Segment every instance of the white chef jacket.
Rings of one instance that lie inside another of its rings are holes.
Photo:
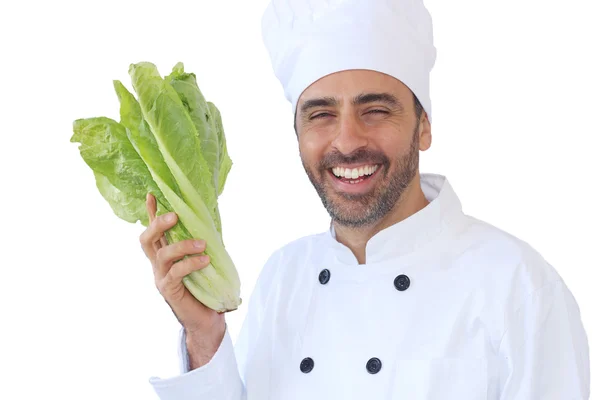
[[[590,383],[588,342],[576,300],[554,268],[527,243],[489,224],[464,214],[459,199],[445,176],[422,173],[421,184],[429,205],[408,218],[376,234],[366,245],[366,264],[359,265],[351,250],[335,240],[335,230],[299,239],[274,252],[262,270],[249,301],[247,314],[234,349],[228,330],[212,361],[189,372],[183,330],[180,345],[182,375],[164,379],[153,377],[149,380],[161,400],[304,400],[359,399],[396,400],[589,400]]]

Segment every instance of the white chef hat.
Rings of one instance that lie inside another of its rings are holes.
[[[381,72],[396,78],[409,87],[419,100],[431,121],[431,108],[429,76],[436,59],[431,16],[421,0],[271,0],[263,15],[262,28],[263,39],[271,60],[275,74],[283,86],[286,98],[290,101],[295,112],[298,99],[304,90],[314,82],[325,76],[335,72],[353,69],[366,69]]]

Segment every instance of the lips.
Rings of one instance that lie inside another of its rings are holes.
[[[346,168],[343,169],[344,173],[344,176],[337,176],[336,173],[340,174],[340,169],[335,169],[339,167],[329,169],[329,175],[332,181],[332,186],[339,192],[344,192],[352,194],[361,194],[371,191],[382,166],[376,163],[375,168],[367,168],[366,173],[363,167],[363,174],[358,176],[355,171],[351,177],[346,179]],[[360,175],[360,167],[357,167],[358,172]],[[373,172],[369,174],[370,171],[374,171]],[[349,171],[352,174],[352,170]],[[356,179],[352,176],[356,176]]]
[[[338,166],[331,168],[332,173],[339,178],[344,178],[350,180],[355,180],[372,175],[376,171],[379,166],[378,164],[369,164],[367,165],[362,165],[354,167],[350,167]]]

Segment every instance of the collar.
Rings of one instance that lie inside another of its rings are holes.
[[[430,242],[445,232],[456,227],[464,216],[461,203],[459,199],[448,180],[445,176],[425,173],[420,175],[420,183],[425,196],[430,203],[424,208],[401,221],[376,233],[367,243],[366,250],[366,264],[380,263],[416,252],[422,246]],[[336,240],[335,230],[332,222],[326,240],[340,263],[350,265],[358,265],[358,261],[349,248]]]

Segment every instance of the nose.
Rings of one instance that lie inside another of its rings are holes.
[[[331,144],[336,149],[343,154],[350,154],[361,148],[367,147],[368,143],[368,137],[365,129],[353,115],[344,115],[339,117],[339,122],[337,134]]]

